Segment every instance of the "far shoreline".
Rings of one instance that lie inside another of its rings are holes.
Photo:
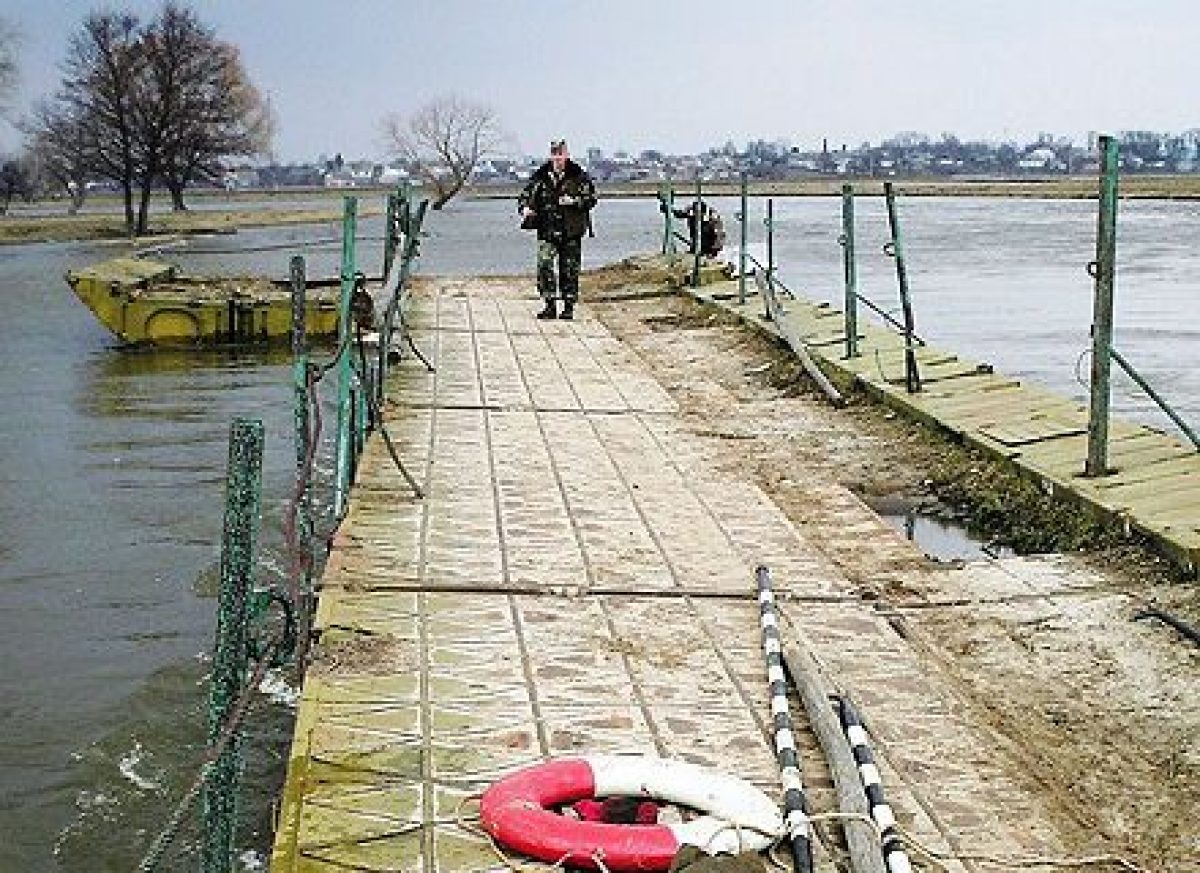
[[[91,241],[126,241],[135,246],[177,236],[236,233],[240,229],[337,222],[341,216],[340,199],[347,196],[361,197],[360,217],[382,214],[381,198],[393,188],[381,186],[350,188],[295,188],[233,191],[206,189],[189,192],[189,201],[208,204],[208,208],[181,212],[158,211],[152,215],[152,233],[132,239],[126,235],[118,196],[106,193],[89,200],[90,209],[76,216],[63,213],[44,215],[21,214],[31,207],[16,203],[0,220],[0,245],[46,242]],[[899,197],[968,197],[1067,200],[1096,199],[1098,187],[1096,175],[1015,178],[826,177],[779,181],[754,181],[748,184],[749,197],[839,197],[845,184],[852,185],[857,196],[880,196],[885,181],[891,181]],[[1163,176],[1133,175],[1122,178],[1118,188],[1122,200],[1200,201],[1200,174]],[[662,182],[636,182],[597,185],[601,199],[634,199],[657,197]],[[459,195],[464,201],[515,200],[522,186],[515,184],[476,187]],[[741,191],[737,180],[704,181],[703,194],[715,197],[737,197]],[[328,207],[283,208],[271,206],[272,199],[330,200]],[[695,196],[695,181],[678,180],[675,184],[675,196],[683,201]],[[263,201],[264,209],[212,208],[213,203],[243,204]],[[32,208],[43,208],[58,201],[39,201]]]

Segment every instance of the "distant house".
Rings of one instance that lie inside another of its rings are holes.
[[[383,166],[379,172],[376,180],[379,184],[389,186],[396,185],[409,180],[411,176],[408,171],[403,168],[394,166]]]
[[[362,186],[372,184],[376,176],[376,170],[378,165],[371,161],[360,160],[349,162],[345,164],[344,170],[354,182],[356,186]]]
[[[1029,171],[1058,172],[1066,168],[1054,150],[1044,146],[1039,146],[1027,152],[1017,160],[1017,165],[1020,170]]]
[[[311,164],[294,164],[292,165],[267,165],[259,169],[259,183],[265,187],[311,187],[323,185],[324,180],[323,173],[319,167]]]
[[[240,190],[259,187],[261,183],[260,173],[258,169],[250,167],[242,167],[228,169],[222,177],[222,184],[226,191]]]

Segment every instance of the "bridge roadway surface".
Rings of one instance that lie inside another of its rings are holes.
[[[784,636],[807,640],[832,680],[855,694],[872,730],[887,792],[901,823],[934,850],[963,854],[1064,854],[1051,815],[998,740],[967,720],[952,685],[923,663],[893,626],[756,485],[718,470],[677,414],[675,403],[640,359],[584,310],[575,323],[534,321],[527,280],[444,279],[423,286],[413,304],[414,339],[438,367],[432,375],[410,358],[393,370],[388,430],[428,491],[425,500],[413,498],[378,438],[370,440],[324,576],[317,619],[321,640],[301,698],[271,866],[273,871],[478,871],[502,867],[490,846],[458,821],[476,812],[472,797],[507,770],[555,756],[623,752],[678,757],[739,774],[779,797],[778,777],[768,735],[767,683],[760,646],[753,569],[760,562],[771,567],[782,605]],[[835,808],[830,781],[811,734],[799,731],[813,813]],[[1007,583],[1030,595],[1063,583],[1036,561]],[[864,550],[897,537],[881,525],[862,536]],[[971,861],[952,861],[948,870],[978,869]],[[818,869],[838,869],[822,849]],[[801,727],[807,722],[797,703],[792,714]]]

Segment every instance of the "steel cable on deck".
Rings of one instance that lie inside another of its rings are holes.
[[[361,329],[358,329],[357,338],[362,370],[360,377],[365,389],[363,393],[366,399],[371,419],[378,428],[384,440],[385,445],[394,464],[418,499],[424,499],[424,491],[403,463],[385,426],[382,408],[376,397],[366,373],[366,360],[363,340]]]
[[[1140,608],[1131,618],[1135,621],[1153,618],[1158,620],[1173,628],[1181,635],[1200,646],[1200,630],[1179,618],[1156,607],[1148,607]]]
[[[284,516],[284,536],[290,557],[289,566],[289,596],[297,615],[303,615],[301,579],[311,563],[311,554],[302,554],[297,541],[297,517],[301,501],[312,483],[318,446],[323,427],[323,420],[319,395],[319,383],[339,362],[343,354],[349,353],[350,339],[348,334],[329,361],[323,364],[309,364],[306,382],[306,393],[309,411],[308,452]],[[401,461],[393,441],[384,424],[382,410],[370,390],[364,390],[373,421],[378,426],[390,456],[417,498],[424,498],[423,490]],[[313,531],[314,538],[329,543],[343,519],[334,519],[333,527],[326,532]],[[360,358],[364,356],[361,332],[358,339]],[[307,648],[307,640],[300,640],[300,646]],[[358,373],[359,378],[365,382],[365,373]]]
[[[303,598],[308,594],[301,590],[301,579],[305,577],[312,564],[312,551],[303,552],[297,540],[297,517],[306,494],[311,486],[322,422],[317,385],[324,371],[310,364],[306,372],[305,402],[308,409],[307,421],[309,426],[306,436],[307,453],[284,516],[284,537],[289,557],[288,592],[295,615],[303,617],[304,625],[301,631],[303,637],[297,640],[298,666],[303,670],[302,660],[308,646],[308,616],[304,608]]]

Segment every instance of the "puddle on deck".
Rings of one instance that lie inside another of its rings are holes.
[[[940,561],[964,561],[1008,557],[1016,554],[1011,548],[986,541],[972,534],[964,524],[936,515],[924,513],[917,509],[910,509],[902,513],[881,514],[882,518],[912,541],[930,558]]]
[[[882,496],[860,496],[883,520],[902,534],[930,558],[941,562],[968,561],[1015,556],[1012,548],[994,543],[972,531],[965,522],[955,517],[954,512],[942,504],[932,504],[906,495],[891,494]]]

